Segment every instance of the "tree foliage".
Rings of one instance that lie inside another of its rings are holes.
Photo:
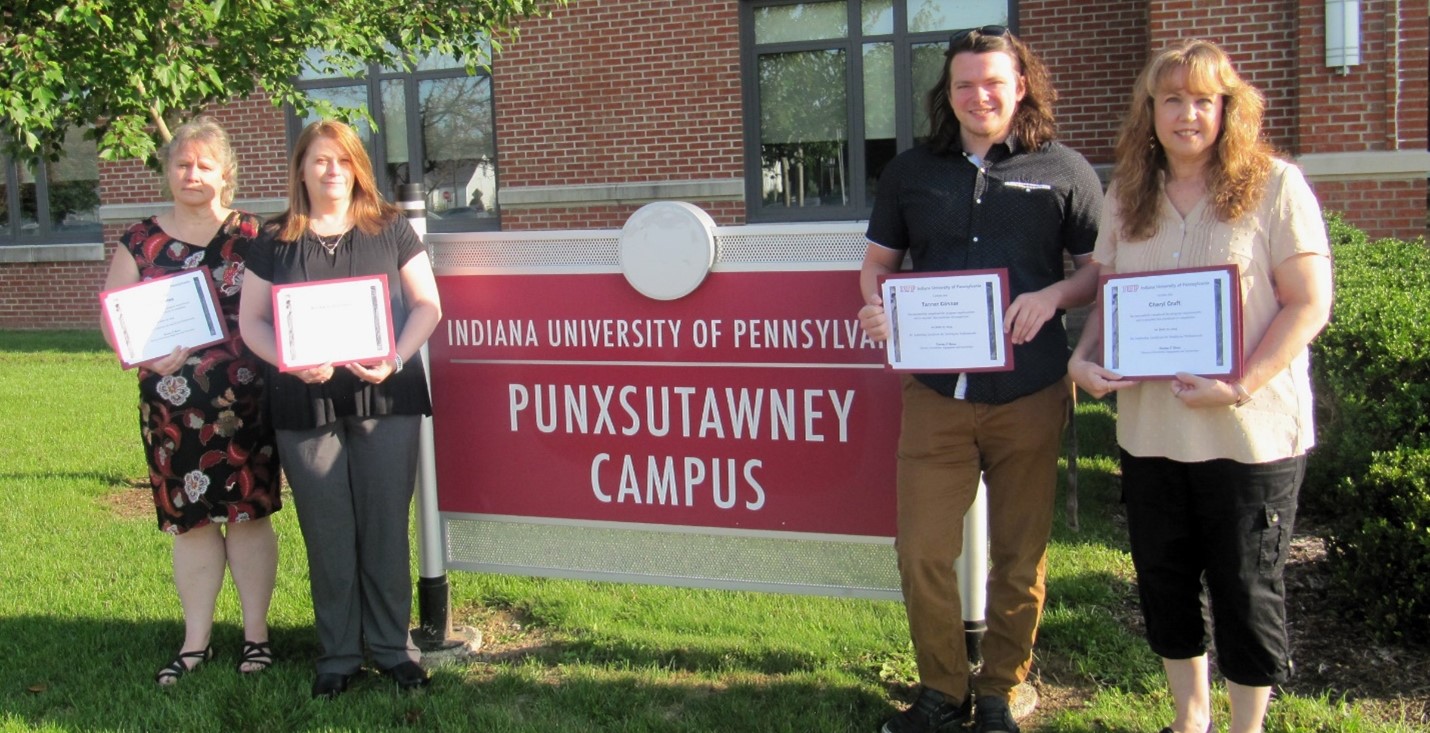
[[[97,140],[101,158],[149,158],[168,137],[168,126],[210,104],[264,90],[276,104],[291,103],[302,115],[311,109],[327,116],[336,112],[325,100],[309,101],[293,83],[300,72],[328,76],[361,72],[374,62],[388,68],[410,68],[418,58],[433,53],[450,56],[473,70],[490,62],[488,49],[499,50],[499,37],[514,35],[516,21],[540,13],[540,0],[7,0],[0,14],[0,100],[0,150],[18,159],[57,158],[67,129],[93,125],[88,134]]]

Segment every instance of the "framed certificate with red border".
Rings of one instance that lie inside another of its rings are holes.
[[[208,266],[198,268],[104,291],[99,294],[103,318],[112,338],[117,356],[126,369],[145,364],[168,355],[177,347],[194,349],[222,342],[228,338],[227,326],[218,302],[218,297]]]
[[[283,371],[301,370],[324,364],[372,363],[392,359],[396,349],[387,277],[383,274],[355,277],[296,284],[274,285],[272,291],[274,322],[279,368]]]
[[[881,277],[879,283],[890,328],[886,358],[888,368],[897,371],[924,372],[992,372],[1013,370],[1014,364],[1009,335],[1005,333],[1003,318],[1009,304],[1007,269],[992,269],[936,273],[892,274]]]
[[[1182,371],[1210,378],[1239,380],[1243,364],[1242,341],[1241,295],[1238,268],[1234,265],[1102,276],[1100,285],[1103,337],[1103,366],[1126,379],[1164,380]]]

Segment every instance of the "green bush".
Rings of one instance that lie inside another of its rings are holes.
[[[1425,574],[1430,538],[1430,497],[1424,488],[1430,473],[1430,378],[1430,250],[1421,242],[1383,240],[1374,243],[1332,214],[1328,218],[1335,264],[1335,303],[1331,323],[1312,345],[1312,374],[1316,395],[1318,445],[1311,455],[1301,503],[1305,515],[1327,526],[1334,575],[1341,596],[1355,601],[1347,606],[1392,637],[1424,637],[1430,608],[1430,575]]]
[[[1383,507],[1383,511],[1360,511],[1331,539],[1332,582],[1349,597],[1352,591],[1357,616],[1373,622],[1381,636],[1407,642],[1430,642],[1430,492],[1426,486],[1430,473],[1430,449],[1401,448],[1393,451],[1375,453],[1366,476],[1353,484],[1357,500],[1367,507]]]

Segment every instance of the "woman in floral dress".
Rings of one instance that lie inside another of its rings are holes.
[[[273,431],[264,412],[264,381],[260,364],[241,339],[237,321],[240,289],[245,271],[244,258],[260,224],[257,216],[229,208],[235,192],[236,162],[225,131],[210,119],[203,118],[177,128],[165,154],[165,180],[174,201],[172,210],[133,225],[123,236],[114,254],[105,289],[208,266],[230,334],[224,342],[197,349],[180,349],[139,367],[140,423],[160,529],[173,535],[173,573],[185,620],[185,639],[176,657],[156,674],[158,684],[168,685],[214,655],[210,641],[216,601],[227,568],[232,574],[243,612],[244,640],[237,669],[245,674],[263,670],[273,662],[266,620],[275,582],[278,544],[268,516],[280,508],[278,459]]]

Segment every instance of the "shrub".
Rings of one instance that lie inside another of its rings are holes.
[[[1430,490],[1426,490],[1430,472],[1430,449],[1400,448],[1390,452],[1375,452],[1366,476],[1354,484],[1355,497],[1364,507],[1379,507],[1379,511],[1355,511],[1356,526],[1346,526],[1329,541],[1333,584],[1348,594],[1352,592],[1357,615],[1372,621],[1380,636],[1407,642],[1430,642]]]
[[[1425,562],[1430,509],[1424,485],[1430,470],[1430,418],[1425,409],[1430,402],[1430,252],[1422,242],[1383,240],[1371,244],[1363,233],[1328,215],[1335,269],[1335,304],[1331,323],[1312,345],[1312,369],[1318,424],[1318,445],[1311,455],[1301,500],[1304,513],[1327,526],[1334,576],[1343,596],[1355,599],[1355,610],[1393,637],[1422,634],[1430,608],[1430,581],[1407,582],[1406,572],[1416,563]]]

